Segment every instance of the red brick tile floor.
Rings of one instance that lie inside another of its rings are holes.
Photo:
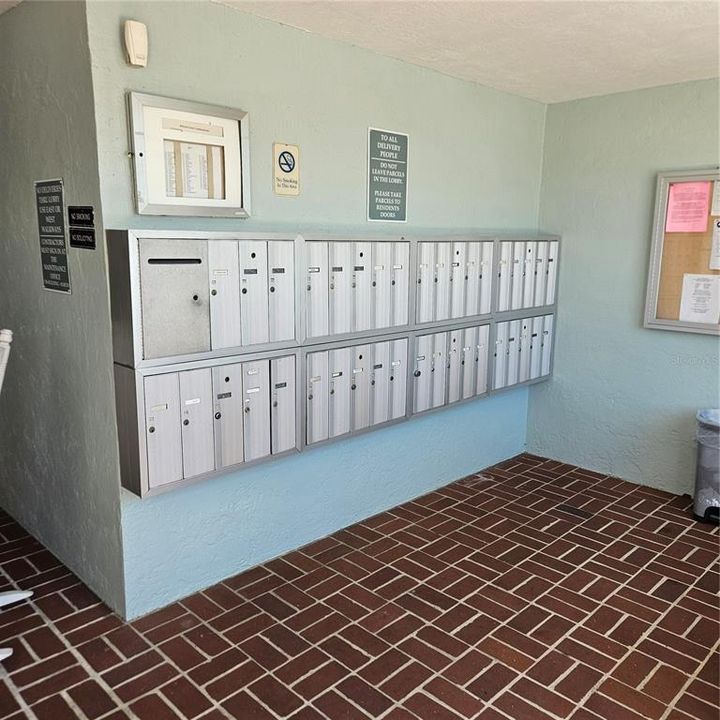
[[[688,497],[677,497],[526,453],[248,571],[132,623],[124,623],[6,514],[0,517],[0,590],[18,586],[35,591],[34,600],[0,612],[0,644],[16,650],[0,672],[0,715],[4,718],[149,718],[323,719],[454,720],[461,718],[532,720],[568,718],[575,720],[718,720],[718,530],[692,520]]]

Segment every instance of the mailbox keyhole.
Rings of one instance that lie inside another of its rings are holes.
[[[254,252],[251,253],[251,258],[254,259],[256,258],[256,253]]]
[[[414,373],[414,377],[419,377],[421,376],[421,372],[420,370],[416,370]]]
[[[353,392],[356,388],[356,384],[352,384],[351,386],[351,390],[353,390]]]
[[[275,287],[273,286],[270,287],[270,292],[273,293],[275,292]]]
[[[226,376],[225,378],[225,382],[227,383],[230,382],[230,378]]]
[[[183,420],[183,426],[188,426],[190,423],[189,419],[187,419]]]
[[[247,288],[243,288],[241,292],[243,293],[241,294],[247,294]]]
[[[211,291],[211,295],[215,296],[217,295],[217,291],[218,290],[214,289]]]
[[[214,417],[215,417],[216,421],[217,420],[221,419],[221,414],[220,412],[216,412]]]
[[[246,414],[250,413],[251,409],[249,406],[247,407],[245,407],[244,411]]]
[[[155,432],[155,428],[154,426],[150,426],[148,430],[150,434]]]
[[[199,298],[200,297],[196,294],[195,293],[192,297],[192,298],[194,302],[198,302]]]

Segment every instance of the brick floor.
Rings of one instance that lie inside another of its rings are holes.
[[[547,718],[582,720],[718,720],[718,530],[691,520],[688,500],[527,454],[467,478],[244,573],[130,624],[120,621],[56,559],[6,515],[0,515],[0,590],[18,586],[35,590],[34,600],[0,612],[0,646],[13,646],[15,653],[0,672],[0,717],[60,720],[67,718],[209,718],[329,720],[380,718],[387,720],[543,720]]]

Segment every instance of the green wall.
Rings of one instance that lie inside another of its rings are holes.
[[[563,234],[559,295],[560,306],[553,381],[531,389],[528,437],[530,451],[677,493],[690,492],[694,475],[694,414],[699,407],[718,407],[720,369],[717,337],[644,329],[642,325],[657,171],[717,165],[719,144],[718,82],[710,80],[559,104],[548,107],[541,200],[540,227]]]
[[[0,326],[12,329],[15,335],[0,403],[0,504],[112,606],[122,610],[124,593],[120,530],[117,443],[113,403],[108,294],[104,251],[68,250],[72,292],[70,296],[43,291],[33,180],[64,178],[66,204],[94,204],[98,217],[98,233],[102,236],[93,99],[84,4],[75,2],[25,2],[0,17]]]

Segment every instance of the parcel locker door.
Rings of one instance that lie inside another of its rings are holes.
[[[371,329],[373,325],[374,315],[372,286],[373,272],[373,246],[377,243],[363,242],[355,242],[354,247],[353,271],[354,311],[354,321],[353,330],[359,332]]]
[[[518,382],[521,383],[530,379],[531,343],[532,318],[520,320],[520,338],[518,351],[519,353],[519,359]]]
[[[517,384],[518,380],[520,335],[520,321],[509,321],[509,332],[506,346],[507,362],[507,386],[511,386]]]
[[[389,328],[393,323],[393,309],[392,302],[394,293],[392,284],[393,274],[393,242],[375,242],[373,246],[372,281],[372,305],[374,309],[373,328]]]
[[[500,244],[500,256],[498,262],[498,270],[497,274],[498,280],[498,311],[506,311],[510,309],[511,292],[512,284],[513,252],[513,242],[505,241]]]
[[[418,323],[430,322],[434,319],[435,273],[435,242],[419,242],[417,246],[418,260],[416,315]]]
[[[453,403],[462,399],[463,381],[463,367],[462,362],[464,354],[463,349],[464,330],[455,330],[449,332],[448,355],[447,365],[448,403]]]
[[[557,282],[557,266],[559,249],[559,245],[558,241],[550,241],[548,244],[548,255],[546,273],[546,304],[551,305],[555,303],[555,298]]]
[[[481,242],[481,249],[480,291],[479,302],[479,314],[485,315],[491,313],[493,276],[493,258],[494,244],[491,242]]]
[[[476,395],[477,375],[477,362],[478,328],[473,328],[467,328],[463,331],[461,331],[463,339],[462,354],[462,399],[468,399]]]
[[[536,268],[535,279],[535,290],[533,306],[541,306],[545,305],[547,274],[546,276],[547,263],[548,243],[540,240],[537,244],[536,260],[535,263]]]
[[[390,341],[390,372],[389,376],[390,390],[390,419],[397,419],[405,416],[406,412],[407,393],[406,395],[407,383],[408,343],[408,339],[398,339],[400,340]]]
[[[525,242],[513,242],[511,294],[510,308],[514,310],[522,308],[525,268]]]
[[[466,315],[466,295],[469,283],[469,276],[467,271],[468,245],[474,243],[456,242],[452,244],[450,267],[450,291],[451,295],[450,308],[450,317],[455,318],[460,318]]]
[[[487,392],[488,376],[489,337],[489,325],[485,325],[478,328],[478,340],[476,348],[476,395],[481,395]]]
[[[527,242],[525,249],[525,263],[523,293],[523,308],[533,307],[535,295],[536,273],[536,264],[537,242]]]
[[[242,333],[243,345],[251,345],[269,342],[268,307],[268,282],[267,243],[260,241],[240,241],[239,246],[240,272],[240,298]]]
[[[313,241],[305,243],[305,249],[307,265],[306,286],[305,296],[306,300],[306,337],[322,337],[329,334],[328,258],[329,252],[327,242],[318,242]]]
[[[207,368],[178,372],[179,379],[182,434],[183,476],[189,478],[215,470],[214,451],[214,438],[211,370]]]
[[[372,367],[370,379],[371,391],[371,416],[373,425],[384,423],[390,419],[390,376],[392,372],[391,365],[391,342],[374,343],[373,350]]]
[[[244,459],[243,424],[242,367],[241,363],[212,367],[213,405],[213,412],[215,424],[215,455],[216,467],[220,469],[242,463]]]
[[[241,336],[238,241],[208,241],[208,259],[210,292],[211,349],[235,347],[242,345]]]
[[[330,334],[352,333],[353,307],[353,242],[330,242],[329,246],[330,260],[330,276],[329,292],[330,300]]]
[[[314,352],[307,355],[306,378],[306,397],[307,401],[306,412],[306,442],[310,444],[328,439],[328,351]]]
[[[342,348],[328,351],[329,417],[329,437],[337,437],[349,433],[351,429],[351,392],[350,387],[352,383],[352,364],[353,356],[351,348]]]
[[[465,274],[466,278],[465,283],[465,316],[473,316],[479,314],[480,310],[480,298],[482,267],[482,243],[476,242],[468,242],[467,248]]]
[[[507,386],[507,349],[509,333],[509,322],[504,322],[496,324],[496,332],[494,354],[494,378],[493,385],[494,389],[499,389]]]
[[[542,341],[541,364],[541,376],[549,375],[551,371],[551,366],[553,346],[554,318],[553,314],[544,316]]]
[[[393,258],[391,283],[392,293],[392,325],[396,327],[408,325],[409,303],[409,260],[410,246],[408,242],[395,242],[393,246]]]
[[[143,358],[148,359],[210,351],[210,326],[207,242],[198,240],[143,239],[139,241],[140,283],[142,316]]]
[[[183,476],[178,373],[162,374],[144,377],[144,388],[148,481],[149,487],[153,488],[181,480]]]
[[[278,454],[296,448],[296,393],[295,382],[296,372],[294,355],[270,359],[271,405],[271,454]]]
[[[438,333],[433,336],[433,364],[431,370],[433,378],[432,401],[432,407],[439,407],[445,404],[446,391],[447,387],[447,333]]]
[[[432,371],[433,359],[433,335],[425,335],[416,337],[413,375],[414,379],[413,406],[413,412],[418,413],[426,410],[432,407],[432,399],[433,377]]]
[[[294,243],[290,241],[268,241],[269,301],[269,342],[276,342],[295,339],[295,297],[294,274]]]
[[[436,295],[435,302],[435,320],[443,320],[450,317],[450,281],[453,244],[448,242],[436,242],[436,249],[435,276]]]
[[[530,379],[534,379],[539,377],[541,372],[542,344],[544,318],[543,320],[543,316],[532,318],[530,346],[531,344],[530,357]]]
[[[352,430],[360,430],[370,425],[370,377],[372,365],[372,345],[361,345],[353,348],[351,388],[352,410]]]
[[[268,359],[259,361],[243,363],[243,422],[245,453],[245,461],[252,461],[270,455],[271,449],[270,431],[271,427],[270,419],[269,364]]]

